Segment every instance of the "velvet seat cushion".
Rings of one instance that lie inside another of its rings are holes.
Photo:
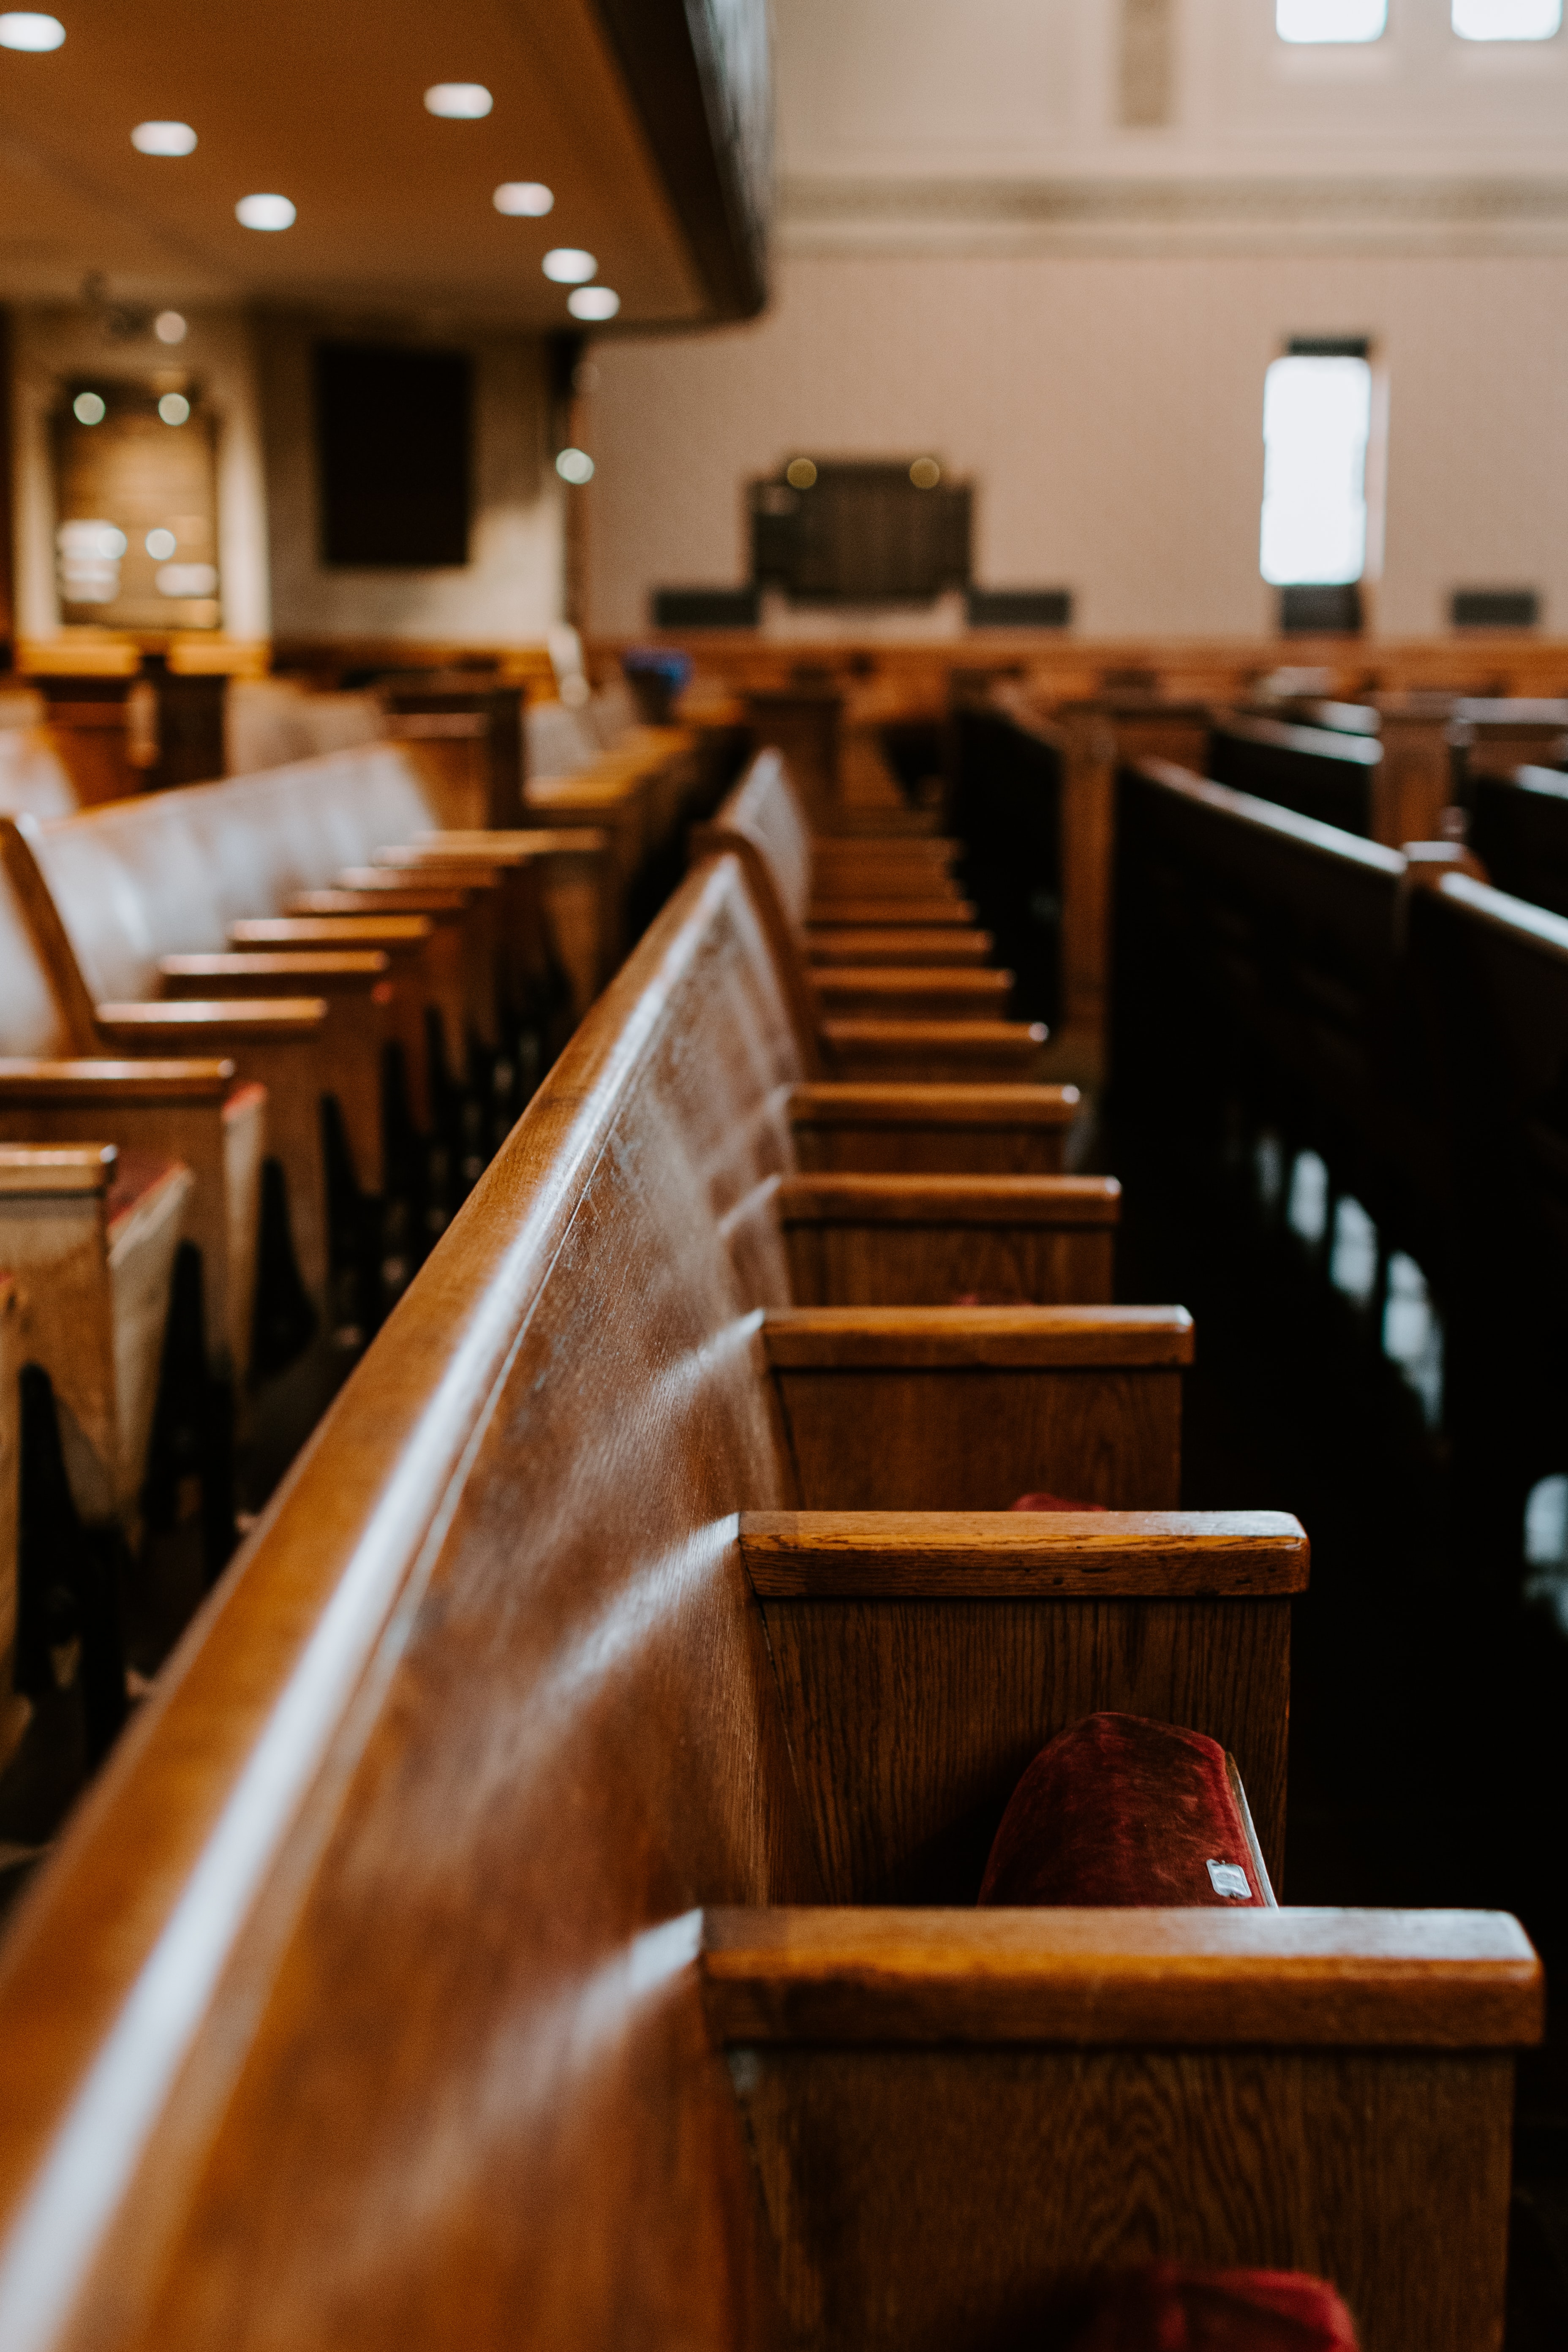
[[[1202,1734],[1130,1715],[1104,1712],[1087,1717],[1053,1738],[1034,1759],[1014,1790],[992,1846],[978,1900],[982,1905],[1116,1907],[1263,1905],[1255,1866],[1221,1747]]]
[[[1119,2277],[1089,2294],[1066,2332],[1044,2331],[1049,2352],[1359,2352],[1349,2311],[1330,2284],[1301,2273],[1253,2271],[1204,2271],[1163,2264]]]

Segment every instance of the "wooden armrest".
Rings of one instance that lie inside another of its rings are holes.
[[[923,898],[870,896],[816,895],[807,919],[808,929],[830,927],[858,928],[895,926],[904,928],[931,928],[970,927],[975,923],[977,910],[973,903],[962,898]]]
[[[262,982],[326,982],[336,988],[374,987],[391,971],[389,957],[382,950],[294,950],[177,955],[160,959],[158,971],[164,982],[193,986]]]
[[[481,829],[421,832],[407,851],[394,849],[378,855],[396,859],[405,856],[431,856],[440,858],[469,856],[528,860],[605,855],[612,847],[608,833],[593,827],[553,828],[542,827],[489,832]]]
[[[451,917],[463,913],[470,902],[468,891],[415,886],[405,889],[394,886],[369,889],[331,888],[293,893],[285,903],[286,917],[381,917],[384,912],[426,918]]]
[[[321,997],[280,998],[163,1000],[151,1003],[106,1003],[95,1007],[96,1024],[108,1040],[127,1042],[178,1036],[229,1041],[237,1045],[255,1041],[314,1037],[325,1024],[330,1008]]]
[[[44,1102],[75,1104],[101,1103],[107,1109],[127,1103],[158,1103],[174,1099],[223,1101],[235,1083],[236,1065],[227,1058],[148,1059],[132,1061],[87,1058],[63,1060],[10,1057],[0,1059],[0,1103]]]
[[[757,1596],[773,1599],[1207,1598],[1237,1596],[1279,1598],[1308,1589],[1310,1546],[1298,1519],[1274,1512],[919,1513],[915,1512],[742,1512],[738,1537],[743,1563]]]
[[[1193,1361],[1194,1338],[1192,1317],[1181,1307],[798,1307],[766,1310],[761,1327],[771,1365],[788,1370],[915,1370],[1181,1367]]]
[[[782,1178],[777,1194],[780,1217],[786,1223],[903,1224],[1095,1226],[1116,1224],[1120,1219],[1121,1186],[1115,1178],[1034,1175],[829,1174]]]
[[[884,1045],[900,1050],[964,1050],[981,1053],[1001,1049],[1030,1054],[1046,1044],[1049,1033],[1045,1024],[984,1020],[910,1020],[837,1018],[823,1022],[824,1034],[837,1045],[858,1047]]]
[[[1074,1122],[1080,1108],[1080,1091],[1074,1086],[826,1082],[795,1085],[789,1092],[788,1109],[793,1125],[920,1127],[1037,1127],[1064,1129]]]
[[[114,1180],[118,1151],[114,1143],[86,1143],[75,1145],[0,1144],[0,1194],[23,1196],[100,1194],[107,1192]]]
[[[405,898],[424,898],[437,893],[458,897],[465,906],[479,901],[499,886],[503,869],[499,865],[463,860],[461,872],[453,872],[453,861],[443,861],[445,869],[434,877],[416,871],[377,865],[346,866],[338,873],[333,887],[341,890],[374,894],[378,902],[396,902]]]
[[[235,921],[227,933],[232,946],[270,948],[358,947],[384,949],[392,951],[421,949],[434,935],[435,926],[426,917],[415,915],[364,916],[351,917],[263,918]]]
[[[805,937],[809,960],[833,968],[863,966],[867,964],[921,966],[935,962],[962,969],[987,964],[995,944],[991,932],[953,928],[945,931],[939,927],[918,929],[900,926],[851,928],[828,925],[810,927]]]
[[[700,1964],[710,2026],[724,2042],[909,2043],[1023,2042],[1105,2045],[1500,2049],[1539,2043],[1545,2029],[1542,1967],[1517,1920],[1494,1912],[1261,1908],[929,1911],[899,1908],[710,1909],[702,1915]]]

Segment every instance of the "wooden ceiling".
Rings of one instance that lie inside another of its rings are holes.
[[[599,259],[599,280],[620,293],[624,323],[692,320],[756,306],[719,283],[725,272],[693,211],[690,124],[713,116],[691,102],[700,71],[679,5],[641,0],[649,16],[668,19],[658,86],[636,85],[637,60],[590,0],[268,0],[237,9],[192,0],[47,0],[67,27],[65,46],[47,55],[0,51],[0,299],[75,299],[88,273],[101,273],[115,301],[172,303],[232,299],[378,312],[423,312],[542,329],[571,326],[566,289],[542,276],[541,258],[550,246],[586,247]],[[438,121],[422,104],[431,83],[481,81],[495,99],[487,120]],[[131,146],[132,127],[154,118],[189,122],[200,142],[187,159],[147,158]],[[279,235],[247,231],[235,219],[236,201],[253,192],[282,193],[298,206],[296,225]],[[490,198],[500,182],[541,180],[555,191],[555,208],[542,220],[501,216]],[[711,187],[718,186],[723,157],[697,156]]]

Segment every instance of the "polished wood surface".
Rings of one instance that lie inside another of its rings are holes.
[[[9,1759],[25,1734],[31,1711],[29,1702],[15,1690],[15,1654],[17,1612],[17,1576],[19,1537],[21,1421],[19,1379],[24,1355],[16,1281],[9,1273],[0,1269],[0,1767]]]

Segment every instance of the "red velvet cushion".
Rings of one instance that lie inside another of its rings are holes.
[[[1041,1491],[1019,1496],[1010,1507],[1015,1511],[1033,1511],[1053,1513],[1105,1512],[1107,1506],[1063,1498],[1045,1491]]]
[[[1359,2352],[1350,2314],[1333,2289],[1323,2282],[1296,2273],[1199,2271],[1162,2265],[1116,2280],[1095,2297],[1087,2325],[1066,2339],[1062,2352]]]
[[[1220,1747],[1201,1733],[1108,1711],[1089,1716],[1056,1737],[1035,1759],[1015,1789],[992,1847],[978,1901],[984,1905],[1140,1907],[1261,1903],[1250,1852]],[[1223,1875],[1217,1885],[1209,1864],[1241,1873],[1247,1894],[1228,1893]]]

